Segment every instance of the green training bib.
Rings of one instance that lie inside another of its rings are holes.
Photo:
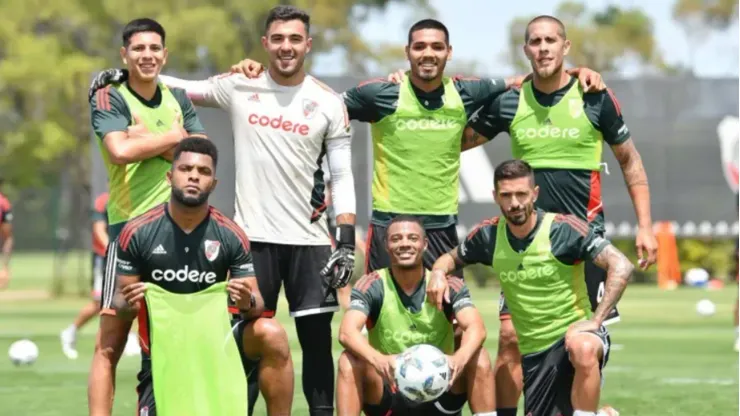
[[[519,341],[519,347],[522,354],[528,354],[544,350],[564,336],[569,326],[574,322],[591,318],[591,307],[586,287],[583,262],[576,265],[567,265],[562,263],[553,255],[550,239],[550,231],[556,214],[546,213],[532,242],[524,252],[519,253],[511,248],[508,238],[505,218],[501,217],[497,227],[496,241],[493,260],[493,269],[500,282]]]
[[[149,318],[151,367],[157,416],[242,416],[247,414],[247,382],[236,341],[232,333],[227,306],[226,282],[220,282],[202,291],[190,294],[177,294],[169,292],[149,282],[145,294]]]
[[[551,107],[542,107],[535,98],[531,80],[523,84],[515,117],[512,121],[509,130],[512,142],[512,152],[514,157],[528,162],[534,168],[599,170],[602,157],[603,136],[592,124],[584,111],[583,94],[577,81],[559,102]]]
[[[115,224],[125,222],[168,200],[170,193],[170,187],[166,180],[166,172],[171,169],[171,163],[160,157],[155,157],[138,162],[122,165],[116,165],[110,162],[110,157],[104,147],[102,140],[98,140],[103,160],[107,169],[109,180],[109,199],[108,206],[109,224]],[[179,102],[166,86],[160,84],[162,95],[162,103],[156,108],[151,108],[146,106],[130,92],[125,83],[114,88],[123,96],[132,116],[132,125],[134,113],[140,117],[144,124],[151,133],[162,134],[170,130],[173,123],[179,115],[182,123],[182,112]]]
[[[394,113],[373,124],[371,128],[373,140],[373,178],[372,187],[373,209],[382,212],[427,215],[455,215],[458,211],[460,158],[462,133],[468,119],[463,102],[451,79],[444,77],[444,106],[435,110],[428,110],[420,104],[407,75],[400,86],[397,108]]]
[[[387,355],[400,353],[412,346],[422,344],[431,344],[447,354],[452,354],[454,350],[454,336],[452,325],[445,315],[425,299],[421,311],[414,313],[407,310],[400,299],[395,285],[388,269],[382,269],[377,271],[384,283],[384,295],[382,307],[375,326],[368,330],[368,339],[371,346],[382,353]],[[428,281],[430,274],[428,270],[424,278]]]

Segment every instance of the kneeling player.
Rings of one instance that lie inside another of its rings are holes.
[[[484,222],[457,248],[436,261],[428,287],[428,296],[439,304],[446,287],[454,289],[447,281],[446,275],[460,266],[479,263],[490,266],[498,277],[508,304],[519,342],[524,379],[525,414],[536,416],[596,416],[601,391],[601,370],[608,360],[610,339],[602,324],[623,293],[634,268],[626,257],[585,222],[571,215],[550,213],[534,208],[539,190],[535,183],[533,170],[526,162],[514,160],[501,163],[494,172],[495,198],[503,215]],[[607,271],[605,293],[596,310],[592,312],[585,281],[584,261],[590,261]],[[613,412],[610,407],[599,414]]]
[[[493,414],[495,410],[492,366],[487,351],[482,347],[486,334],[481,316],[473,305],[467,288],[459,278],[450,276],[451,302],[444,304],[444,311],[438,310],[425,300],[426,281],[429,275],[423,266],[423,255],[428,243],[422,224],[416,217],[403,215],[394,218],[387,228],[386,246],[391,259],[391,267],[377,271],[365,276],[356,283],[352,291],[350,310],[345,314],[340,327],[339,341],[346,349],[340,357],[337,387],[337,408],[339,416],[360,415],[361,410],[370,416],[404,412],[414,415],[459,415],[467,399],[475,415]],[[448,355],[451,372],[451,389],[435,401],[413,406],[395,391],[394,369],[395,355],[414,345],[423,343],[436,346]],[[463,332],[461,347],[455,352],[452,318],[455,318]],[[366,324],[369,334],[367,338],[360,333]]]
[[[260,384],[269,415],[290,415],[293,395],[293,368],[286,333],[275,319],[259,319],[231,328],[227,304],[229,299],[247,321],[258,316],[265,306],[256,283],[248,238],[236,224],[207,203],[208,197],[216,185],[215,172],[217,153],[215,145],[207,139],[187,138],[176,147],[172,170],[166,174],[172,186],[170,201],[129,222],[119,235],[117,253],[117,281],[121,293],[114,298],[115,313],[108,312],[101,317],[101,331],[93,361],[96,377],[90,378],[89,395],[90,415],[111,415],[115,368],[133,318],[137,315],[142,346],[142,366],[138,376],[138,414],[151,416],[212,415],[247,415],[247,385],[241,358],[261,359]]]

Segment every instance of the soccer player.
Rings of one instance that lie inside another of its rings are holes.
[[[643,164],[623,118],[618,102],[610,90],[590,92],[583,90],[577,81],[562,68],[570,46],[562,23],[552,16],[541,16],[532,20],[526,29],[524,51],[530,60],[533,71],[532,80],[506,91],[481,110],[471,122],[473,132],[468,132],[468,142],[481,145],[501,132],[507,132],[511,138],[514,157],[529,162],[535,171],[535,180],[541,191],[535,205],[545,211],[571,214],[589,223],[600,236],[604,234],[604,215],[601,191],[602,146],[605,141],[611,148],[621,167],[635,210],[639,227],[635,242],[641,266],[645,269],[655,262],[657,253],[657,242],[652,230],[649,187]],[[514,416],[521,389],[522,377],[516,335],[508,314],[507,303],[502,298],[500,335],[496,368],[498,416]],[[588,260],[585,273],[592,309],[596,308],[603,293],[606,276],[604,271]],[[617,322],[619,316],[616,307],[604,323]]]
[[[338,414],[342,416],[359,416],[362,410],[368,416],[380,416],[397,413],[422,416],[445,415],[459,415],[467,399],[474,415],[495,415],[493,376],[490,358],[483,344],[487,334],[482,319],[472,302],[467,288],[461,279],[450,276],[451,298],[439,311],[429,302],[425,302],[425,286],[430,272],[423,266],[423,257],[429,243],[421,220],[416,216],[398,215],[387,224],[386,247],[391,259],[391,267],[377,270],[361,278],[352,289],[351,306],[344,316],[340,328],[339,341],[345,348],[338,363],[337,402]],[[412,406],[395,390],[394,357],[408,348],[420,344],[431,344],[449,355],[451,388],[435,401]],[[462,344],[454,351],[453,317],[463,331]],[[366,324],[369,332],[367,338],[360,332]]]
[[[10,262],[14,241],[12,223],[13,216],[12,211],[12,206],[8,199],[0,192],[0,241],[2,241],[2,262],[0,265],[0,290],[8,286],[11,275],[10,270]],[[0,177],[0,188],[3,184],[4,178]]]
[[[151,18],[134,19],[123,28],[122,38],[121,57],[130,74],[126,81],[99,89],[90,95],[91,120],[93,129],[98,138],[102,156],[109,177],[108,226],[109,241],[114,244],[117,237],[127,221],[166,201],[171,190],[164,176],[171,166],[173,148],[178,142],[188,135],[204,137],[205,130],[184,90],[168,88],[156,80],[167,59],[164,28]],[[107,308],[112,300],[114,285],[112,267],[103,281],[102,307]],[[115,254],[115,247],[109,248],[107,252]],[[116,264],[113,257],[109,264]]]
[[[79,312],[74,322],[67,328],[61,332],[60,336],[63,353],[70,359],[78,359],[78,354],[76,347],[76,333],[80,329],[99,312],[106,251],[109,241],[107,230],[108,223],[107,216],[107,203],[109,195],[107,191],[96,196],[93,206],[92,231],[92,244],[93,248],[92,265],[92,273],[93,277],[92,286],[92,301],[83,307]]]
[[[475,111],[484,106],[523,77],[512,77],[505,79],[452,79],[444,75],[445,65],[452,55],[449,32],[445,24],[433,19],[425,19],[415,23],[409,30],[406,54],[410,68],[407,74],[401,74],[400,83],[378,78],[367,81],[342,93],[351,119],[372,123],[373,149],[373,182],[372,186],[373,208],[371,222],[367,237],[366,272],[388,267],[391,259],[385,249],[385,236],[388,223],[395,216],[401,214],[417,215],[422,219],[430,243],[424,258],[424,264],[428,269],[438,257],[458,244],[457,227],[460,153],[471,145],[461,139],[464,127]],[[257,62],[247,59],[232,67],[233,71],[256,77],[264,68]],[[589,70],[575,69],[571,71],[590,88],[598,88],[601,80],[599,75]],[[462,278],[462,270],[455,272]]]
[[[116,265],[118,290],[113,303],[119,325],[103,325],[100,347],[96,349],[94,363],[96,377],[89,379],[90,415],[111,415],[115,367],[132,319],[138,315],[139,333],[143,349],[141,370],[139,374],[137,415],[166,416],[191,414],[206,415],[245,415],[247,410],[246,377],[241,364],[240,354],[252,359],[261,358],[259,375],[262,392],[266,400],[268,415],[290,415],[293,393],[293,370],[286,333],[276,320],[260,318],[264,303],[255,278],[249,242],[243,230],[208,203],[208,197],[216,185],[217,149],[211,141],[201,138],[187,138],[179,143],[174,152],[172,169],[166,174],[172,190],[169,201],[150,210],[128,223],[119,236]],[[227,303],[230,299],[245,319],[232,330]]]
[[[277,6],[268,13],[261,42],[272,63],[269,70],[253,80],[238,74],[228,74],[203,81],[189,81],[163,76],[159,77],[165,84],[186,89],[195,104],[221,108],[229,112],[234,130],[236,163],[235,220],[251,239],[256,273],[268,316],[274,316],[281,287],[285,283],[286,295],[303,353],[303,389],[312,415],[332,415],[334,383],[331,324],[333,313],[339,309],[336,288],[346,286],[354,269],[355,221],[355,198],[351,162],[351,129],[345,106],[340,96],[305,71],[304,60],[311,47],[309,14],[292,6]],[[326,221],[322,218],[326,208],[321,163],[327,156],[334,188],[332,192],[338,230],[337,246],[333,253]],[[101,73],[93,84],[93,88],[110,81],[111,74]]]
[[[529,163],[519,160],[510,160],[499,165],[494,172],[495,199],[503,216],[483,222],[471,232],[462,244],[435,262],[432,279],[436,285],[449,286],[447,275],[460,267],[471,264],[483,264],[491,267],[501,283],[518,339],[524,376],[525,414],[541,416],[596,416],[601,386],[601,371],[608,360],[610,341],[608,333],[603,324],[622,295],[634,268],[627,258],[585,221],[573,215],[547,212],[535,206],[540,189],[535,183],[535,175]],[[593,313],[585,283],[585,263],[587,259],[607,271],[607,277],[603,298]]]

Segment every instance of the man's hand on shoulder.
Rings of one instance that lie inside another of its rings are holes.
[[[606,90],[606,85],[603,80],[601,74],[588,68],[582,67],[577,67],[575,68],[567,69],[565,72],[572,76],[577,77],[584,92],[594,92]]]
[[[101,89],[108,85],[113,84],[121,83],[127,80],[128,76],[128,72],[126,69],[110,68],[98,73],[91,82],[88,92],[88,100],[91,101],[97,90]]]
[[[237,73],[242,74],[248,78],[255,78],[259,76],[266,68],[260,63],[248,58],[243,60],[238,63],[231,66],[230,71],[232,73]]]

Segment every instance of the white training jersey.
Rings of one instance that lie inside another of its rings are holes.
[[[235,168],[235,222],[243,228],[251,241],[297,245],[331,245],[326,219],[322,215],[326,209],[322,163],[328,147],[337,139],[349,143],[351,127],[343,99],[330,88],[308,74],[299,86],[288,87],[277,84],[266,72],[252,80],[240,74],[224,74],[200,82],[166,79],[164,83],[184,87],[193,100],[203,105],[218,106],[230,112],[234,136]]]

